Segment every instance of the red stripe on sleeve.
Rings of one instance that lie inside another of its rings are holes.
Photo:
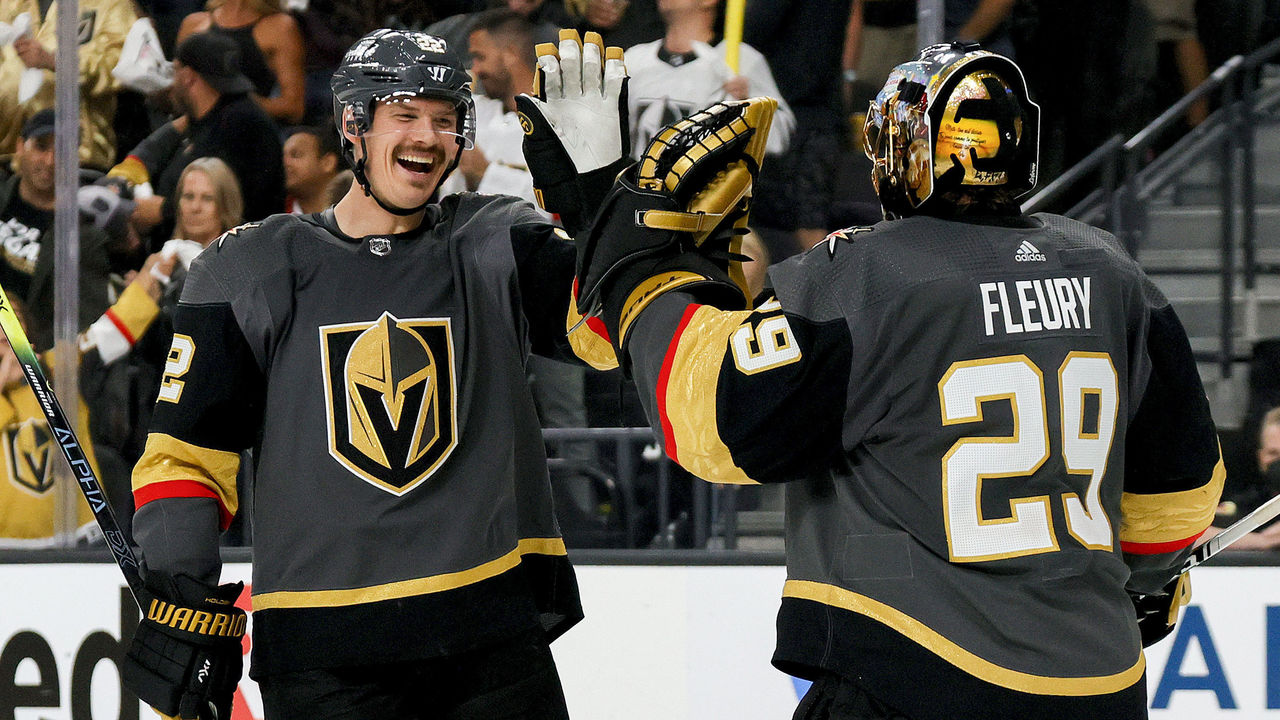
[[[668,456],[673,461],[678,462],[678,458],[673,429],[667,411],[666,394],[672,366],[681,337],[691,320],[693,315],[701,305],[691,304],[686,309],[679,322],[664,358],[663,365],[658,378],[656,391],[657,406],[665,440],[665,449]]]
[[[587,327],[606,342],[612,344],[608,331],[602,319],[597,316],[593,316],[586,319]]]
[[[205,497],[214,499],[217,503],[221,529],[226,531],[232,520],[232,516],[215,492],[203,484],[189,480],[175,480],[153,483],[145,486],[134,491],[135,508],[140,508],[144,505],[155,500],[170,498],[192,498]]]
[[[136,344],[136,339],[129,330],[126,324],[114,313],[113,309],[108,309],[104,314],[112,323],[127,341],[131,347]]]
[[[612,344],[610,337],[602,319],[597,316],[585,318],[587,328],[606,342]],[[575,304],[575,310],[579,294],[577,278],[575,276],[571,290],[571,302]]]
[[[1121,547],[1124,552],[1137,555],[1154,555],[1175,552],[1191,545],[1201,536],[1198,534],[1189,538],[1161,543],[1153,543],[1121,542]]]

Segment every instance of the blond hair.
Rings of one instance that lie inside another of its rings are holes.
[[[216,157],[201,157],[190,162],[182,172],[177,183],[173,200],[175,206],[181,196],[187,176],[194,171],[199,171],[204,173],[214,188],[221,230],[225,231],[240,224],[243,219],[244,202],[239,182],[231,168],[222,160]],[[180,210],[177,214],[173,238],[178,239],[189,239],[187,230],[184,225]]]

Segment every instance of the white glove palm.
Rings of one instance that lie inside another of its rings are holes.
[[[531,107],[550,125],[580,175],[616,162],[628,152],[623,139],[629,137],[625,111],[625,82],[627,77],[621,48],[604,49],[600,35],[589,31],[584,45],[575,30],[561,30],[558,48],[548,43],[537,46],[539,77],[535,89],[538,97],[523,96],[529,101],[524,107]]]

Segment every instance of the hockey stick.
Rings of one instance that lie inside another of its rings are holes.
[[[1195,549],[1184,565],[1184,572],[1201,564],[1280,514],[1280,494],[1260,506]]]
[[[0,287],[0,326],[7,338],[37,399],[57,443],[76,477],[78,486],[91,509],[99,527],[136,601],[142,588],[138,562],[110,507],[100,482],[86,458],[78,440],[47,380],[25,333],[4,290]]]

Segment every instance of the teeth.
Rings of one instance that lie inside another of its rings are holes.
[[[424,155],[412,154],[403,154],[397,156],[397,159],[412,162],[429,165],[433,164],[433,158]]]

